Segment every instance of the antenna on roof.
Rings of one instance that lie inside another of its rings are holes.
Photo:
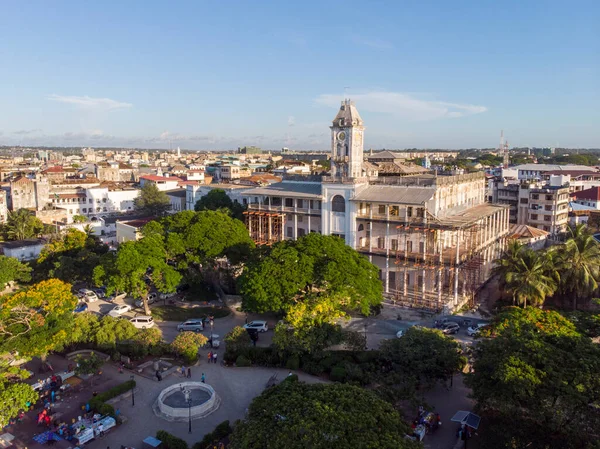
[[[349,88],[350,90],[350,87],[349,86],[345,86],[344,89],[344,100],[348,99],[347,92]]]

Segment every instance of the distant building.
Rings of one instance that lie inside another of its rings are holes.
[[[49,184],[47,178],[31,179],[21,176],[10,182],[10,202],[9,200],[10,209],[14,211],[23,208],[28,209],[41,210],[49,203]]]
[[[524,164],[512,167],[509,169],[517,172],[517,179],[522,180],[541,180],[544,173],[552,171],[553,172],[562,172],[567,173],[574,170],[579,171],[584,171],[588,172],[591,171],[591,167],[580,165],[568,165],[546,164],[534,164]]]
[[[246,198],[243,197],[242,194],[254,188],[255,186],[232,184],[211,184],[209,185],[186,185],[186,210],[193,210],[197,201],[203,196],[207,195],[212,189],[223,189],[232,201],[242,204],[246,204]]]
[[[238,152],[241,154],[262,154],[263,152],[261,148],[253,146],[244,146],[246,147],[238,148]]]
[[[170,213],[175,213],[180,212],[186,210],[186,190],[179,188],[174,190],[166,191],[165,192],[169,198],[171,205]]]
[[[7,191],[3,189],[0,189],[0,223],[5,223],[7,219],[8,211],[8,201],[7,203],[8,198]]]
[[[600,187],[593,187],[593,188],[577,192],[571,194],[572,202],[598,210],[600,210]]]
[[[116,235],[117,243],[120,244],[129,241],[134,241],[138,240],[142,238],[141,230],[146,224],[154,219],[153,217],[144,218],[129,220],[122,221],[116,220]]]
[[[147,184],[155,184],[159,191],[163,191],[172,190],[178,188],[178,183],[183,180],[177,177],[167,176],[148,175],[144,175],[139,177],[141,187],[143,187]]]
[[[4,255],[8,257],[13,257],[21,261],[25,261],[37,259],[39,256],[46,243],[43,239],[28,239],[26,240],[4,242],[0,244]]]
[[[134,171],[133,167],[122,162],[112,161],[114,162],[100,162],[95,166],[96,172],[96,177],[101,181],[124,182],[129,182],[134,180]]]

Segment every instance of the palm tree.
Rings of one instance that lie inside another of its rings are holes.
[[[7,221],[5,225],[6,233],[9,240],[21,240],[34,237],[43,231],[43,225],[40,220],[33,215],[28,209],[19,209],[8,213]]]
[[[558,276],[557,272],[553,268],[553,263],[552,256],[544,251],[535,251],[528,248],[519,250],[519,258],[507,273],[505,278],[507,291],[511,293],[513,297],[513,303],[517,302],[526,308],[527,304],[542,307],[546,297],[554,294],[557,288],[558,284],[557,280]]]
[[[560,253],[561,289],[564,294],[572,294],[573,302],[573,310],[577,309],[578,300],[585,298],[589,298],[598,287],[600,279],[600,247],[584,224],[580,224],[575,227],[570,228],[570,236],[568,240],[556,250]]]
[[[492,275],[498,275],[501,287],[506,287],[508,274],[515,271],[517,266],[522,258],[522,254],[527,249],[524,245],[514,238],[509,243],[506,249],[501,256],[501,257],[496,260],[492,271]],[[514,306],[515,299],[513,295],[513,304]]]

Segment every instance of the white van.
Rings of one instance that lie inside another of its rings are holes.
[[[151,328],[155,326],[155,323],[152,316],[137,316],[137,317],[131,318],[130,321],[134,326],[135,327],[139,329],[144,329]]]
[[[97,295],[94,291],[87,289],[80,289],[78,293],[78,297],[83,300],[92,303],[90,302],[95,302],[99,300],[98,296]]]

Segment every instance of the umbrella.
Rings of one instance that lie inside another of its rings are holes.
[[[465,424],[470,427],[476,430],[478,429],[481,419],[481,417],[471,412],[465,411],[457,411],[451,419],[452,422],[457,422],[463,424]]]

